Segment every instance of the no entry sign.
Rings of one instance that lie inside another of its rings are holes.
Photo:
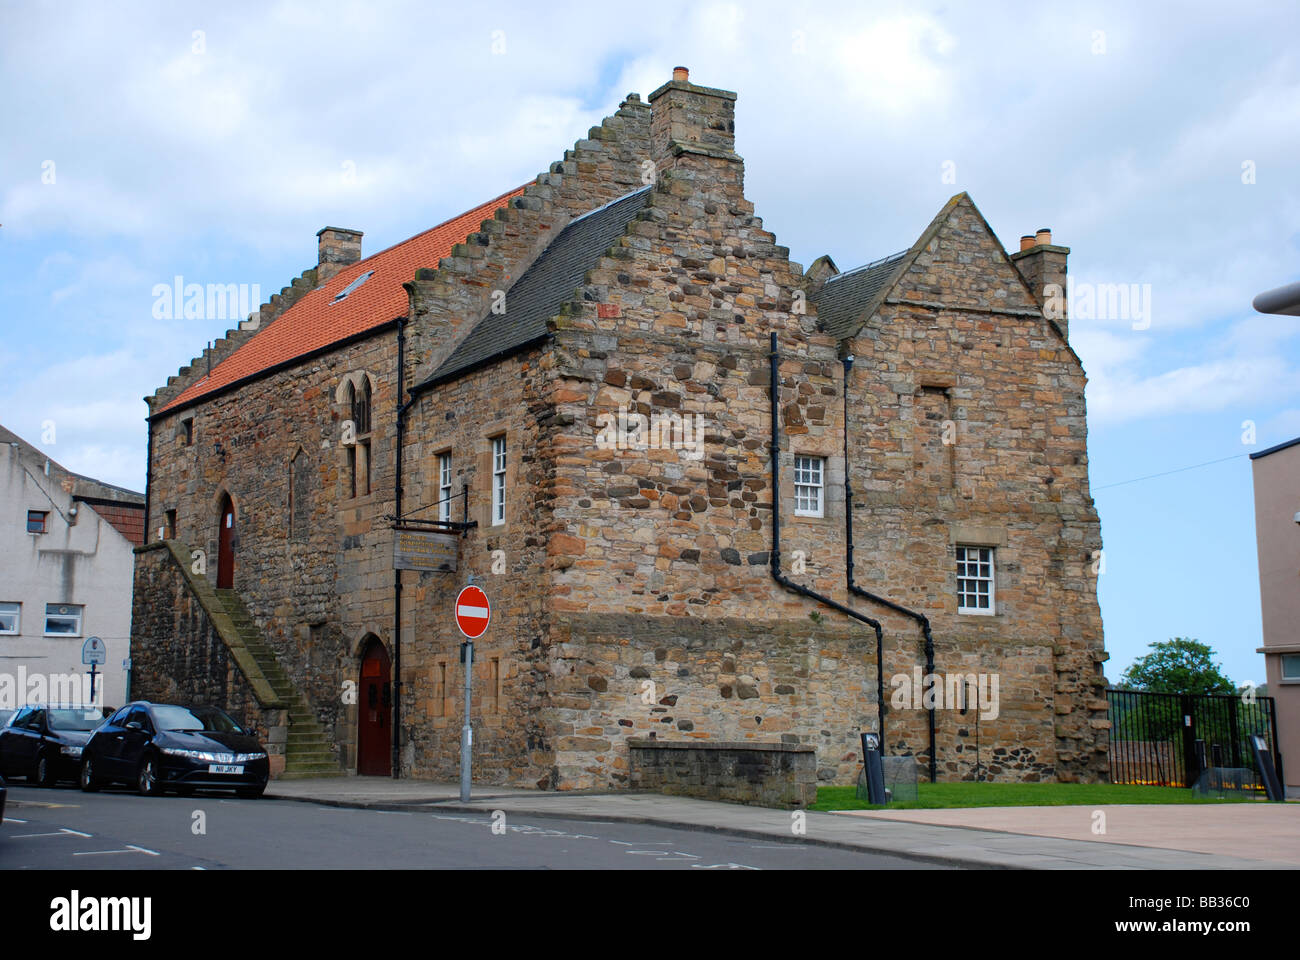
[[[486,630],[490,621],[490,606],[488,598],[484,591],[476,586],[466,586],[459,593],[456,600],[455,612],[457,625],[464,636],[471,640],[479,638]]]

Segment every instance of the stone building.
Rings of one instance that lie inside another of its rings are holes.
[[[453,780],[458,766],[462,676],[454,596],[472,574],[493,599],[492,627],[474,646],[475,773],[479,780],[562,789],[627,785],[630,739],[781,742],[813,747],[822,780],[850,783],[860,767],[858,733],[884,725],[885,747],[943,778],[1095,780],[1108,769],[1103,637],[1093,569],[1102,542],[1088,483],[1083,371],[1052,295],[1064,286],[1067,250],[1042,231],[1008,256],[967,194],[952,198],[908,250],[845,273],[823,256],[805,272],[754,213],[735,146],[734,93],[692,84],[683,68],[644,102],[635,94],[532,182],[383,252],[362,259],[360,231],[324,228],[317,264],[150,397],[149,525],[165,535],[139,551],[134,628],[140,681],[153,696],[217,700],[266,727],[277,770],[388,773]],[[441,557],[456,570],[393,571],[395,529],[442,532]],[[907,688],[926,672],[950,687],[936,703]],[[979,707],[952,698],[988,678]]]
[[[0,426],[0,615],[0,710],[37,702],[87,704],[91,699],[89,668],[82,663],[83,648],[92,636],[103,641],[104,659],[96,668],[93,700],[100,705],[120,705],[127,694],[134,548],[144,542],[144,498],[141,494],[74,473],[14,433]]]

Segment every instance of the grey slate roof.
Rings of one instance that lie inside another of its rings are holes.
[[[547,335],[547,321],[558,314],[563,304],[573,299],[587,272],[624,233],[629,223],[646,204],[651,188],[647,186],[617,199],[570,222],[506,293],[504,314],[489,313],[480,319],[451,354],[417,389],[450,379],[497,356],[540,340]]]
[[[885,290],[889,281],[909,251],[906,250],[829,278],[812,299],[817,308],[818,319],[822,329],[840,340],[854,333],[855,323]]]

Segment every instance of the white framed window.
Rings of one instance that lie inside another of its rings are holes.
[[[0,635],[15,635],[21,633],[21,602],[0,602]]]
[[[991,547],[958,545],[956,549],[958,612],[966,614],[995,615],[995,550]]]
[[[506,467],[506,437],[503,435],[492,439],[492,525],[503,525],[505,521]]]
[[[1281,680],[1300,681],[1300,654],[1287,654],[1281,656]]]
[[[796,456],[794,461],[795,469],[795,516],[824,517],[824,489],[825,459],[820,457]]]
[[[82,619],[84,607],[80,605],[62,604],[46,604],[46,614],[44,635],[49,636],[66,636],[73,637],[80,636],[82,632]]]
[[[451,517],[452,475],[452,461],[450,452],[438,455],[439,486],[439,500],[438,519],[444,521],[449,521]]]

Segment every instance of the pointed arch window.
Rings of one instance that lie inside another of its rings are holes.
[[[367,496],[371,488],[370,479],[372,417],[371,412],[372,390],[368,376],[363,374],[354,382],[348,381],[345,397],[346,406],[353,428],[353,443],[347,446],[349,495],[353,498]]]

